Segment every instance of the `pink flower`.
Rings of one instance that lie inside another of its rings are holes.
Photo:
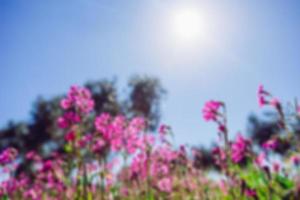
[[[26,156],[26,159],[30,160],[34,160],[37,161],[41,160],[41,157],[34,151],[30,151],[26,154],[25,158]]]
[[[249,197],[255,197],[256,195],[256,191],[253,189],[246,189],[245,192],[246,196]]]
[[[277,162],[273,162],[275,163],[272,163],[273,170],[277,173],[279,172],[280,168],[280,164]]]
[[[255,162],[259,167],[263,167],[264,163],[266,159],[266,154],[263,152],[261,153],[256,157]]]
[[[258,98],[259,106],[262,107],[265,105],[266,105],[267,101],[265,100],[264,96],[259,96]]]
[[[266,93],[265,89],[264,91],[264,87],[261,83],[258,88],[258,95],[261,95]]]
[[[277,109],[280,107],[280,101],[276,98],[272,97],[272,96],[269,92],[264,89],[263,85],[259,85],[258,92],[257,91],[258,98],[258,102],[260,107],[262,107],[266,105],[270,105]]]
[[[136,117],[128,121],[124,116],[120,115],[113,118],[108,114],[105,113],[95,118],[95,126],[98,133],[100,133],[104,141],[110,146],[111,150],[115,152],[119,151],[123,151],[128,154],[132,154],[139,148],[141,143],[141,139],[140,135],[145,127],[145,123],[144,118]]]
[[[83,114],[86,114],[92,111],[94,107],[94,102],[91,96],[91,94],[89,90],[85,88],[77,86],[72,86],[69,91],[66,98],[62,99],[60,103],[60,106],[65,110],[72,108],[73,108]]]
[[[264,86],[263,85],[259,85],[257,94],[258,96],[258,98],[259,106],[262,107],[267,104],[267,102],[265,98],[265,95],[268,94],[264,89]]]
[[[207,121],[216,121],[217,119],[218,114],[219,116],[219,111],[220,107],[224,104],[222,102],[218,101],[211,100],[211,101],[206,102],[202,111],[203,114],[203,118]]]
[[[170,193],[172,190],[172,181],[170,177],[165,177],[161,179],[160,179],[157,184],[158,187],[160,191]]]
[[[29,199],[37,200],[40,199],[39,196],[36,191],[32,188],[30,189],[26,191],[25,190],[24,196]]]
[[[299,166],[300,162],[300,156],[298,155],[293,155],[293,157],[292,155],[290,159],[294,165]]]
[[[14,148],[10,147],[6,149],[0,154],[0,165],[3,165],[8,164],[14,161],[16,158],[18,154],[18,151]]]
[[[92,151],[96,153],[96,152],[100,152],[103,148],[105,146],[105,142],[101,139],[99,139],[93,144],[92,149]]]
[[[82,148],[83,148],[91,141],[92,141],[93,136],[91,135],[93,134],[87,134],[83,136],[77,141],[76,146]]]
[[[225,181],[226,180],[220,180],[219,184],[218,182],[219,187],[223,193],[223,194],[227,194],[228,192],[228,186]]]
[[[59,127],[64,129],[69,127],[73,124],[79,123],[81,120],[80,116],[76,113],[71,111],[64,113],[64,115],[58,118],[57,122]]]
[[[274,150],[278,145],[278,140],[276,139],[271,139],[267,141],[261,146],[266,150]]]
[[[168,131],[169,129],[170,131],[170,127],[167,125],[164,124],[159,127],[159,131],[158,131],[160,135],[166,135]]]
[[[96,130],[100,133],[107,135],[108,129],[108,125],[110,124],[111,118],[110,114],[106,113],[103,113],[97,117],[96,118],[94,123]]]
[[[226,126],[222,124],[220,124],[218,128],[220,132],[224,133],[228,130],[226,130]]]
[[[226,154],[224,150],[225,149],[223,149],[219,147],[216,147],[212,149],[212,155],[214,156],[214,160],[217,165],[222,166],[227,162],[225,162],[226,158]]]
[[[63,117],[59,117],[57,120],[58,127],[62,128],[63,129],[67,128],[69,125],[68,121]]]
[[[71,107],[72,103],[69,99],[62,99],[60,103],[61,108],[63,108],[65,110],[69,109]]]
[[[271,105],[276,108],[278,108],[280,105],[280,101],[276,98],[272,98],[270,101],[270,105]]]
[[[76,133],[73,131],[68,132],[65,136],[66,137],[64,137],[67,142],[71,142],[75,141],[76,137]]]
[[[50,160],[47,160],[44,162],[43,163],[42,171],[45,171],[43,172],[51,170],[53,167],[53,162]]]
[[[240,134],[238,134],[238,135],[235,142],[233,143],[231,147],[232,153],[231,157],[234,162],[237,163],[238,163],[243,160],[246,156],[247,150],[248,152],[249,147],[251,144],[250,140],[246,139]]]

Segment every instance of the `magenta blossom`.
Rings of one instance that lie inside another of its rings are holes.
[[[64,137],[67,142],[71,142],[75,141],[76,137],[76,133],[73,131],[68,132],[65,136],[66,137]]]
[[[103,139],[98,139],[92,146],[92,150],[94,153],[101,152],[105,146],[105,141],[101,140]]]
[[[265,95],[268,94],[264,89],[264,86],[263,85],[259,85],[257,94],[258,96],[258,100],[260,108],[261,107],[265,105],[266,105],[267,102],[265,98]]]
[[[299,166],[300,164],[300,156],[298,155],[293,155],[293,157],[292,155],[290,159],[291,161],[294,165]]]
[[[69,91],[66,98],[62,99],[60,103],[61,107],[65,110],[69,110],[67,109],[73,108],[80,112],[81,113],[86,114],[92,111],[94,107],[94,102],[91,96],[91,94],[89,90],[85,88],[77,86],[72,86]]]
[[[276,108],[280,107],[280,103],[279,99],[275,98],[272,98],[270,101],[270,105],[271,105]]]
[[[31,160],[40,161],[41,159],[41,157],[34,151],[28,151],[30,152],[26,153],[26,157],[25,155],[26,159]]]
[[[6,149],[0,154],[0,165],[3,165],[8,164],[14,161],[16,158],[18,154],[18,151],[14,148],[10,147]]]
[[[278,140],[276,139],[271,139],[267,141],[261,146],[266,150],[274,150],[278,145]]]
[[[276,162],[274,162],[273,164],[272,162],[272,167],[274,171],[274,172],[278,173],[279,172],[281,167],[280,163]]]
[[[246,156],[246,154],[248,151],[251,144],[250,140],[246,139],[240,134],[238,134],[238,135],[235,142],[232,144],[231,149],[232,152],[231,157],[234,162],[237,163],[241,162]]]
[[[71,111],[64,113],[64,115],[58,118],[57,122],[59,127],[64,129],[69,127],[74,124],[79,123],[81,120],[80,116],[76,113]]]
[[[259,85],[258,91],[257,96],[258,94],[258,102],[260,107],[262,107],[266,105],[270,105],[277,109],[281,108],[280,107],[280,103],[279,99],[272,96],[269,92],[264,89],[263,85]]]
[[[159,132],[160,135],[166,135],[170,129],[170,126],[163,124],[159,127],[158,133]]]
[[[212,154],[214,158],[215,163],[220,166],[223,166],[226,162],[225,163],[226,158],[226,154],[224,150],[225,149],[223,149],[219,147],[216,147],[212,149]]]
[[[211,100],[211,101],[206,102],[202,111],[203,115],[203,118],[207,121],[216,121],[217,119],[218,114],[219,116],[219,111],[220,107],[224,104],[222,102],[218,101]]]
[[[117,152],[122,150],[129,154],[133,154],[140,146],[141,140],[140,136],[145,127],[145,120],[139,117],[136,117],[128,121],[124,116],[120,115],[113,118],[108,114],[101,114],[100,116],[96,117],[95,122],[95,126],[98,133],[100,133],[105,143],[109,145],[112,151]]]
[[[257,195],[255,190],[253,189],[246,189],[245,192],[246,196],[249,197],[255,197]]]
[[[256,157],[255,162],[259,167],[263,167],[264,163],[266,159],[266,154],[263,152],[262,152]]]
[[[172,181],[171,177],[166,177],[162,178],[162,179],[158,181],[157,185],[160,191],[169,193],[170,192],[172,191]]]

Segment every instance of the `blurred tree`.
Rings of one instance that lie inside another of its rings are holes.
[[[161,98],[165,95],[166,91],[163,89],[159,80],[155,78],[137,76],[133,76],[129,82],[130,93],[129,97],[126,102],[126,110],[129,115],[133,116],[140,115],[144,117],[148,120],[148,125],[150,129],[156,128],[159,122],[160,118],[160,104]]]
[[[291,115],[287,110],[286,117],[290,119],[288,125],[286,123],[287,129],[281,126],[280,120],[278,114],[274,112],[266,112],[260,117],[256,115],[251,114],[248,119],[248,133],[252,140],[253,140],[254,144],[261,148],[264,143],[270,139],[274,137],[280,138],[277,146],[274,150],[277,154],[282,155],[288,153],[288,150],[293,149],[293,141],[289,141],[286,139],[282,139],[279,135],[286,134],[293,134],[298,139],[300,139],[300,118],[298,117],[294,118],[289,116]]]
[[[59,129],[56,122],[57,119],[62,113],[59,103],[63,95],[58,96],[47,100],[39,96],[33,105],[33,109],[31,113],[31,120],[28,122],[9,122],[7,126],[0,130],[0,151],[10,146],[16,147],[19,151],[21,164],[18,170],[18,173],[29,170],[29,164],[25,162],[24,156],[29,151],[33,150],[37,152],[45,158],[50,156],[51,152],[55,151],[63,152],[64,136],[63,130]],[[107,112],[112,115],[123,114],[129,117],[144,116],[149,123],[149,129],[154,130],[158,125],[160,114],[160,105],[162,97],[165,93],[158,79],[151,77],[134,76],[128,81],[129,91],[128,98],[121,100],[119,98],[116,86],[115,81],[103,80],[92,82],[88,82],[85,86],[90,90],[95,101],[95,116],[103,112]]]
[[[194,147],[193,150],[193,166],[198,169],[210,169],[219,170],[219,169],[215,164],[215,162],[212,154],[212,150],[213,146],[209,148],[203,147],[203,146],[201,147]]]
[[[264,120],[258,117],[257,115],[251,114],[248,119],[248,128],[247,126],[248,132],[249,134],[254,143],[260,146],[268,140],[272,138],[274,136],[278,134],[281,130],[280,126],[278,125],[278,121],[274,115],[268,114],[267,121],[266,119]]]
[[[115,81],[103,80],[94,82],[89,82],[84,86],[87,88],[91,91],[93,99],[94,99],[95,103],[95,110],[96,114],[101,114],[99,113],[105,112],[109,113],[112,115],[116,115],[120,113],[123,113],[123,109],[124,109],[122,105],[118,99],[118,95],[117,90],[115,85]]]

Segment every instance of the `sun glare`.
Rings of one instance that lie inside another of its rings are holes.
[[[186,41],[194,41],[197,39],[199,39],[204,32],[204,26],[203,19],[201,19],[201,16],[198,10],[190,8],[191,9],[186,9],[177,11],[173,13],[173,19],[172,17],[173,23],[173,30],[175,34],[177,39],[180,39]]]

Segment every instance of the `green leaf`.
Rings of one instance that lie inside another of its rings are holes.
[[[2,200],[9,200],[8,196],[6,195],[2,197]]]
[[[154,195],[152,191],[151,191],[147,193],[146,200],[155,200]]]
[[[277,182],[278,182],[283,189],[291,189],[295,186],[294,185],[293,181],[292,181],[286,177],[284,177],[280,175],[276,175],[275,179],[276,181]]]

